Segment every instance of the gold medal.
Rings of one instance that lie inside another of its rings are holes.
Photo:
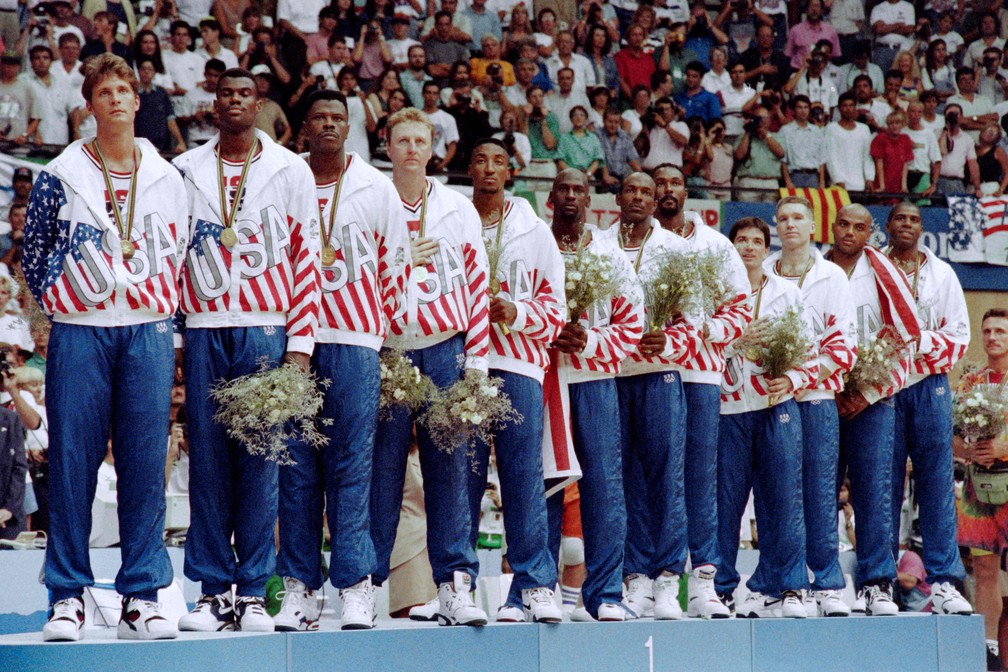
[[[129,260],[135,255],[136,249],[133,243],[129,240],[120,240],[120,244],[123,260]]]
[[[336,252],[333,247],[327,245],[322,249],[321,254],[321,261],[324,266],[331,266],[335,262],[336,258]]]
[[[343,179],[347,173],[351,158],[347,157],[344,162],[343,169],[333,189],[333,193],[330,202],[330,209],[328,227],[326,225],[322,207],[319,205],[319,219],[323,246],[320,255],[323,267],[330,267],[336,261],[336,252],[334,247],[331,243],[342,186]]]
[[[133,167],[131,175],[127,200],[127,213],[124,220],[123,214],[115,198],[115,190],[109,170],[96,140],[92,145],[103,176],[107,193],[109,197],[112,214],[119,234],[117,238],[120,242],[122,257],[124,261],[131,259],[135,254],[136,248],[130,239],[135,210],[137,187],[137,180],[139,161],[135,146],[133,152]]]
[[[425,266],[415,267],[413,272],[418,282],[423,283],[427,280],[429,274],[428,270]]]
[[[227,227],[222,229],[219,237],[220,243],[229,249],[233,247],[238,241],[237,235],[235,231],[232,227]]]

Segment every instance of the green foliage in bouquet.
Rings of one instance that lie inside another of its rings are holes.
[[[956,433],[968,440],[977,441],[998,437],[1006,428],[1006,417],[1008,417],[1008,388],[1003,384],[982,383],[974,386],[966,392],[955,397],[953,401],[953,423]]]
[[[748,359],[761,365],[769,379],[778,378],[805,362],[814,346],[800,312],[796,307],[789,307],[786,311],[777,315],[755,320],[738,340],[733,344],[736,351],[741,352]]]
[[[651,270],[643,280],[644,299],[651,330],[659,330],[677,314],[690,314],[701,308],[703,298],[698,267],[691,256],[673,251],[664,251],[655,256],[649,266]]]
[[[611,298],[617,294],[621,286],[619,270],[611,260],[588,250],[584,236],[579,243],[573,255],[564,255],[565,269],[565,286],[569,322],[575,321],[590,307],[596,303]]]
[[[468,445],[478,440],[489,443],[492,437],[492,432],[508,423],[517,423],[523,420],[521,414],[514,409],[507,395],[501,391],[502,379],[488,376],[478,371],[468,370],[462,379],[433,397],[420,421],[428,429],[434,442],[440,449],[450,452],[459,446]]]
[[[412,411],[416,411],[437,392],[436,386],[430,378],[422,373],[400,350],[384,350],[380,357],[380,417],[386,417],[393,406],[402,406]]]
[[[708,250],[692,255],[692,260],[699,278],[699,285],[702,291],[700,298],[700,309],[705,316],[710,317],[720,308],[736,296],[736,292],[731,286],[728,280],[729,254],[727,250]]]
[[[889,384],[894,370],[905,353],[906,347],[885,331],[869,336],[867,343],[858,343],[858,350],[857,359],[853,368],[846,376],[845,389],[862,392],[877,387],[884,387]]]

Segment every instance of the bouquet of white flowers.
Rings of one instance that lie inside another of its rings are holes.
[[[393,406],[403,406],[412,411],[417,410],[438,391],[430,378],[422,373],[400,350],[384,350],[380,357],[380,416],[385,417]]]
[[[655,257],[656,263],[649,266],[654,269],[648,276],[643,288],[645,305],[652,331],[658,331],[677,314],[687,314],[700,309],[703,301],[698,268],[692,256],[670,251],[664,251]]]
[[[732,352],[742,352],[744,357],[762,366],[768,379],[780,378],[787,372],[807,361],[814,346],[800,312],[796,307],[790,307],[780,314],[754,320],[739,339],[732,344]],[[776,399],[770,395],[770,406],[774,405]]]
[[[854,366],[845,378],[845,389],[862,392],[877,387],[884,387],[891,381],[892,373],[906,352],[906,346],[898,341],[887,331],[881,331],[868,338],[867,342],[858,344],[857,359]]]
[[[568,312],[568,322],[575,322],[591,306],[600,301],[611,298],[617,294],[621,285],[619,271],[610,259],[588,251],[584,236],[572,255],[564,255],[565,269],[565,284]]]
[[[320,380],[312,373],[293,363],[288,363],[272,368],[263,360],[257,373],[245,375],[230,381],[221,381],[210,390],[211,397],[219,406],[214,418],[226,427],[228,435],[242,443],[251,455],[261,455],[282,465],[293,463],[287,446],[290,441],[299,439],[317,448],[325,446],[328,440],[316,428],[316,417],[323,406],[323,395],[320,389],[328,386],[329,380]],[[332,421],[321,420],[324,425]]]
[[[522,416],[513,407],[507,395],[500,391],[504,381],[470,369],[461,380],[432,398],[420,421],[427,427],[433,440],[442,450],[451,451],[463,444],[468,445],[477,439],[489,443],[493,431],[508,422],[522,422]]]
[[[716,251],[712,250],[692,254],[692,261],[696,268],[702,294],[699,298],[701,305],[700,307],[705,316],[710,317],[722,306],[735,297],[736,293],[728,281],[728,274],[729,254],[727,250]]]
[[[981,383],[974,386],[966,392],[953,398],[953,423],[957,433],[969,441],[977,441],[998,437],[1006,428],[1006,414],[1008,414],[1008,388],[1002,384]]]

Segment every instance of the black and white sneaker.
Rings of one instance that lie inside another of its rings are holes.
[[[85,620],[84,604],[82,597],[73,597],[58,601],[51,606],[48,619],[43,629],[43,641],[49,642],[56,641],[79,641],[82,637],[82,632]]]
[[[737,612],[738,618],[779,618],[781,614],[782,601],[778,598],[769,597],[757,592],[750,592]]]
[[[275,632],[275,624],[273,619],[268,613],[265,608],[264,598],[256,596],[240,596],[236,599],[234,608],[236,629],[245,632]]]
[[[180,631],[214,632],[235,630],[236,626],[235,621],[234,606],[229,592],[216,595],[202,595],[191,612],[185,615],[179,620],[178,627]]]
[[[736,616],[736,606],[734,594],[724,593],[722,594],[717,594],[717,599],[728,609],[730,616]]]
[[[133,598],[124,598],[117,634],[119,639],[130,640],[152,640],[175,639],[179,633],[176,626],[161,615],[159,603]]]
[[[864,593],[866,609],[865,613],[869,616],[891,616],[899,614],[899,609],[893,599],[891,583],[883,579],[876,582],[863,586],[860,592]]]

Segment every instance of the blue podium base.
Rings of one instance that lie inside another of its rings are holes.
[[[333,629],[336,623],[325,623],[319,633],[227,634],[182,633],[177,640],[162,642],[119,642],[113,630],[87,630],[81,643],[43,643],[39,632],[0,636],[0,670],[22,671],[67,670],[78,672],[114,670],[139,663],[144,669],[168,672],[230,668],[247,672],[388,671],[477,672],[483,670],[506,670],[510,672],[590,672],[596,670],[692,670],[718,672],[814,670],[820,672],[835,670],[976,672],[985,668],[983,618],[925,615],[902,615],[893,617],[820,618],[801,620],[744,620],[660,622],[646,620],[624,623],[566,623],[559,625],[492,625],[478,629],[384,620],[372,631],[341,632]]]

